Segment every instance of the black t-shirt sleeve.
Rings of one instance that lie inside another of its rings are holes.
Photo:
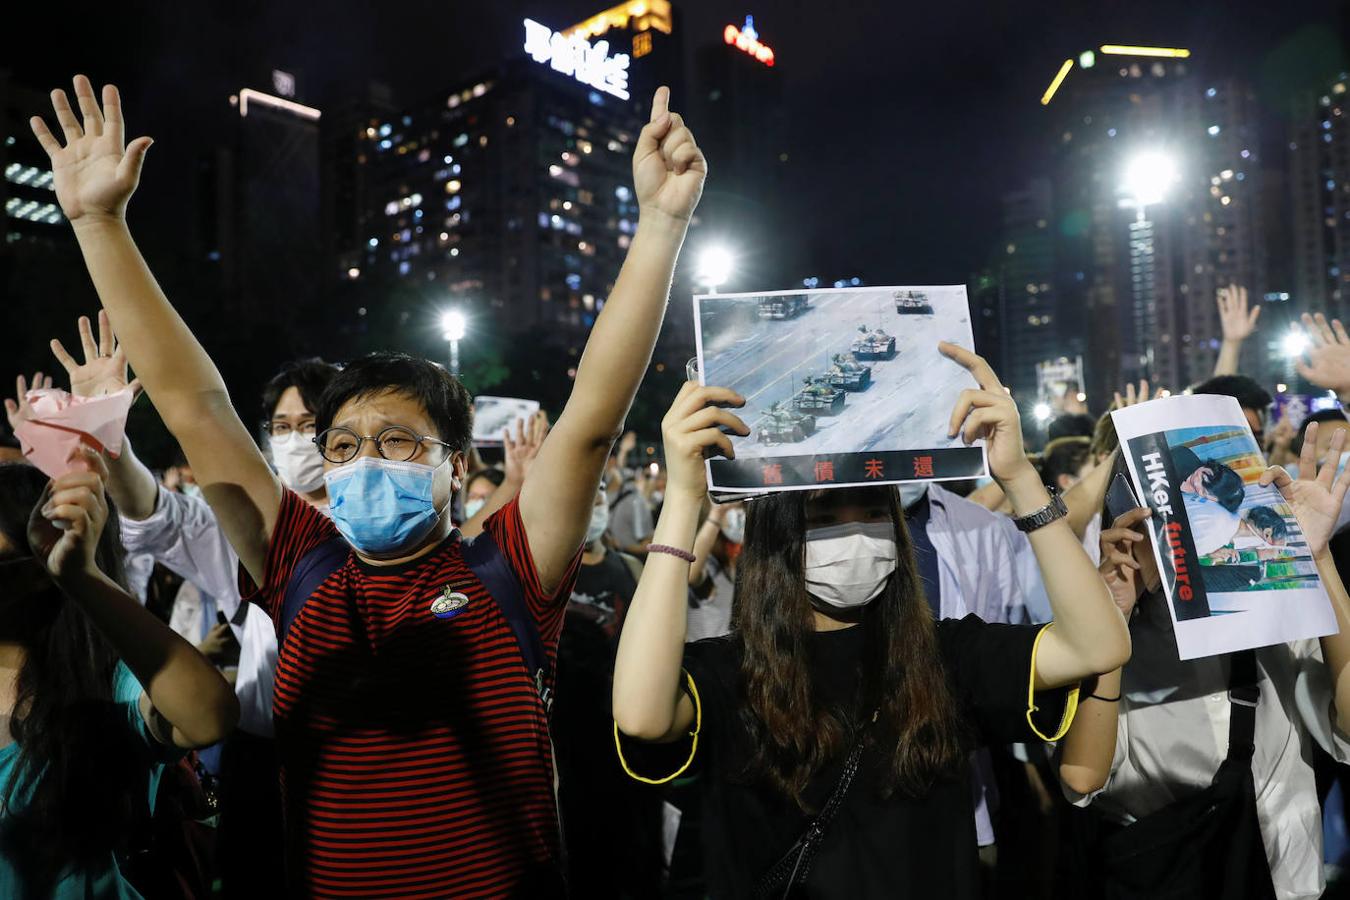
[[[692,775],[708,764],[709,758],[717,755],[717,747],[729,741],[736,714],[735,685],[739,672],[731,637],[725,636],[687,643],[682,663],[682,690],[691,698],[695,708],[695,721],[689,735],[667,744],[644,743],[623,735],[615,725],[616,744],[625,770],[632,778],[648,783],[661,784],[683,775]]]
[[[1078,687],[1034,692],[1036,648],[1048,625],[1011,625],[986,623],[973,614],[958,620],[944,620],[938,623],[939,645],[951,688],[982,743],[993,744],[1058,740],[1067,731],[1077,707]]]

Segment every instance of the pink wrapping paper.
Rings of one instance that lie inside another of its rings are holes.
[[[14,429],[24,455],[36,467],[51,478],[57,478],[73,470],[72,462],[83,445],[116,457],[120,455],[127,416],[135,396],[131,390],[94,398],[77,397],[58,389],[30,390],[26,396],[27,406],[19,414],[20,420]]]

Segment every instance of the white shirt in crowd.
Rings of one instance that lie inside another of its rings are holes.
[[[1208,786],[1227,753],[1231,709],[1228,694],[1229,661],[1225,656],[1179,662],[1166,610],[1155,607],[1133,625],[1133,655],[1125,670],[1115,753],[1109,778],[1103,790],[1084,796],[1063,787],[1069,800],[1079,806],[1091,805],[1120,823],[1129,823]],[[1350,761],[1350,740],[1336,728],[1333,715],[1333,686],[1317,641],[1305,640],[1256,650],[1260,680],[1260,697],[1256,712],[1253,769],[1258,819],[1278,899],[1319,898],[1324,890],[1322,859],[1322,820],[1311,760],[1314,740],[1339,763]]]
[[[646,497],[635,486],[631,480],[625,480],[619,494],[611,503],[610,514],[609,534],[619,547],[624,548],[631,547],[651,537],[654,531],[654,522],[652,509]]]
[[[224,613],[241,648],[235,688],[241,706],[239,727],[253,736],[273,737],[272,698],[277,660],[277,642],[274,626],[269,616],[254,604],[241,604],[238,583],[238,558],[220,528],[214,513],[204,499],[159,488],[154,514],[139,522],[124,517],[121,521],[123,543],[128,553],[147,553],[195,587],[202,597],[202,608],[212,610],[204,628],[208,630],[215,622],[214,608]]]
[[[711,592],[701,600],[691,591],[689,608],[687,614],[687,626],[686,641],[689,642],[726,635],[731,631],[734,585],[726,570],[714,555],[710,554],[705,563],[705,578],[712,580]]]

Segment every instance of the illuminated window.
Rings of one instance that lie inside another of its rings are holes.
[[[634,35],[632,41],[632,56],[634,59],[643,57],[652,51],[652,38],[650,32],[641,32]]]

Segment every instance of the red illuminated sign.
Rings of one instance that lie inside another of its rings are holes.
[[[753,16],[747,15],[743,26],[739,28],[734,25],[728,24],[724,30],[724,40],[728,45],[732,45],[752,56],[767,66],[772,67],[775,63],[774,51],[769,47],[758,40],[758,34],[754,27]]]

